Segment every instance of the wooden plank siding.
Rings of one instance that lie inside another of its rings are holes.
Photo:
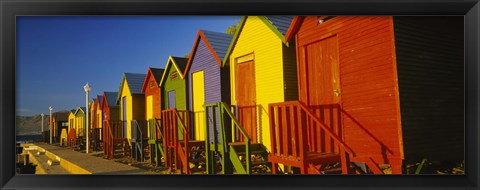
[[[299,99],[308,104],[311,96],[317,96],[315,89],[307,88],[309,79],[313,74],[308,75],[305,63],[306,59],[305,54],[307,45],[335,36],[337,42],[338,52],[340,83],[340,93],[343,117],[343,133],[346,143],[354,150],[358,157],[374,157],[378,163],[385,163],[382,157],[385,153],[388,158],[403,159],[403,149],[401,137],[400,115],[398,105],[398,89],[396,85],[394,55],[393,21],[391,17],[334,17],[319,25],[316,16],[305,17],[299,28],[295,39],[297,45],[299,77]]]
[[[146,120],[154,118],[160,118],[161,112],[162,103],[161,98],[161,89],[159,85],[160,81],[159,79],[156,79],[153,73],[152,68],[149,68],[148,71],[147,76],[144,83],[142,88],[142,92],[144,92],[145,96],[145,118]],[[151,101],[153,102],[150,102],[151,105],[146,105],[149,104],[147,100],[150,95],[151,97]],[[162,72],[163,75],[163,70],[164,69],[156,69]],[[150,106],[150,110],[146,110],[149,108]]]
[[[284,51],[289,52],[286,49],[292,48],[291,52],[296,50],[291,47],[284,47],[283,39],[279,38],[279,31],[274,32],[260,17],[254,16],[248,16],[244,22],[240,32],[236,41],[229,56],[230,72],[231,99],[232,105],[237,105],[236,80],[234,73],[236,73],[234,65],[237,64],[236,59],[249,54],[253,54],[255,69],[255,84],[257,111],[257,138],[259,142],[264,144],[269,151],[271,148],[269,122],[268,103],[281,102],[286,101],[285,94],[290,96],[286,99],[294,98],[297,93],[296,85],[286,84],[285,80],[291,80],[292,76],[296,76],[296,70],[291,68],[295,67],[291,57],[295,55],[294,53],[284,53]],[[290,86],[293,88],[285,88]]]
[[[229,103],[229,75],[228,67],[221,67],[223,56],[230,43],[232,36],[227,34],[207,31],[199,31],[191,54],[192,57],[187,67],[186,72],[188,86],[189,100],[189,107],[193,112],[194,104],[193,88],[192,84],[194,84],[193,78],[193,74],[200,71],[204,71],[204,98],[203,102],[200,102],[200,105],[215,103],[220,101]],[[204,129],[200,129],[199,126],[204,127],[204,120],[198,120],[203,123],[193,122],[194,126],[193,134],[198,132],[196,139],[204,139]],[[218,130],[220,126],[220,118],[217,112],[215,118],[216,125]],[[210,127],[212,124],[213,118],[209,118],[208,121]],[[194,113],[193,117],[194,117],[200,113]],[[209,140],[213,141],[213,136],[211,136]],[[219,56],[216,51],[221,51]],[[192,118],[192,121],[198,121],[194,118]],[[212,37],[208,40],[206,36]],[[205,32],[211,35],[204,35]],[[210,117],[214,114],[208,114]],[[214,134],[212,131],[208,134]]]
[[[168,92],[173,90],[174,92],[175,90],[175,107],[179,110],[186,110],[187,108],[186,91],[186,81],[180,76],[182,72],[177,70],[175,66],[168,66],[166,69],[165,81],[162,87],[164,88],[164,94],[163,96],[165,105],[164,109],[166,109],[169,107],[168,102]],[[177,77],[173,79],[171,78],[172,74],[173,73],[177,73]]]
[[[406,158],[408,162],[417,162],[424,158],[431,160],[457,160],[464,159],[464,115],[464,45],[463,16],[449,17],[435,17],[393,17],[394,27],[399,89],[400,93],[400,105],[402,117],[403,138]]]
[[[78,107],[76,110],[74,116],[75,114],[75,130],[77,137],[85,137],[86,121],[85,116],[86,118],[85,112],[86,108],[84,107]]]
[[[145,97],[143,93],[138,93],[141,89],[141,83],[139,88],[138,86],[139,80],[144,81],[145,75],[140,74],[136,74],[126,73],[123,78],[122,81],[119,93],[117,100],[119,104],[120,119],[126,118],[126,136],[129,142],[132,138],[131,133],[131,120],[145,120],[145,103],[144,101]],[[135,85],[136,92],[131,91],[132,88],[129,83],[130,82],[135,81]],[[123,98],[125,97],[126,104],[125,107],[126,113],[123,112]],[[129,80],[129,74],[132,79],[130,79]],[[134,75],[136,80],[131,80],[134,78]]]

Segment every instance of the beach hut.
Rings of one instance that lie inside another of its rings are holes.
[[[124,121],[124,130],[125,132],[124,137],[130,141],[132,137],[131,132],[131,120],[145,120],[145,105],[144,101],[145,97],[141,90],[146,74],[128,73],[124,73],[117,97],[116,101],[119,105],[120,120]]]
[[[103,92],[101,104],[102,112],[103,146],[104,153],[107,158],[110,159],[114,158],[116,154],[119,155],[126,155],[130,153],[130,146],[127,139],[124,136],[124,131],[123,123],[120,119],[120,115],[119,106],[116,101],[118,96],[118,92]]]
[[[97,108],[95,102],[96,102],[96,98],[92,98],[88,103],[89,107],[89,122],[88,131],[90,143],[91,149],[94,145],[94,143],[93,142],[95,137],[94,136],[96,135],[94,131],[96,127],[96,113],[95,115]]]
[[[124,136],[129,142],[131,146],[133,155],[135,158],[139,158],[136,154],[140,154],[140,158],[144,158],[144,151],[148,144],[148,139],[146,138],[147,132],[147,128],[145,118],[145,96],[142,92],[142,86],[146,76],[146,74],[128,73],[124,73],[117,98],[116,102],[117,101],[120,107],[120,118],[123,122],[124,130],[125,131]]]
[[[197,145],[204,145],[205,141],[190,141],[194,139],[190,137],[191,125],[190,119],[191,115],[189,110],[187,108],[187,102],[186,81],[183,73],[189,59],[171,56],[170,56],[166,64],[165,69],[160,82],[160,86],[163,91],[163,109],[161,114],[164,137],[166,144],[164,145],[165,157],[165,162],[166,166],[177,171],[189,173],[190,171],[188,160],[190,152],[190,147]],[[184,136],[188,136],[185,139]]]
[[[68,132],[67,139],[67,144],[68,146],[72,146],[76,144],[76,136],[75,119],[75,109],[73,109],[69,111],[68,120],[68,127],[67,134]]]
[[[183,72],[189,59],[178,57],[170,56],[166,64],[164,73],[163,74],[159,86],[163,88],[163,98],[164,100],[163,109],[168,109],[175,108],[179,110],[187,110],[186,85],[185,76],[184,78]]]
[[[85,133],[86,135],[86,109],[87,111],[86,107],[78,107],[75,112],[74,114],[75,116],[75,129],[76,139],[77,137],[76,145],[83,144],[86,139],[84,138],[86,138]]]
[[[149,139],[150,153],[151,163],[155,162],[158,166],[160,163],[161,156],[163,152],[163,141],[161,131],[160,122],[162,102],[162,93],[160,85],[161,78],[164,72],[164,68],[153,68],[149,67],[142,87],[142,91],[145,95],[145,118],[148,122],[148,135]]]
[[[116,102],[116,99],[118,95],[118,92],[109,92],[105,91],[101,97],[102,97],[101,105],[102,115],[102,123],[104,124],[105,121],[109,121],[112,120],[116,121],[119,120],[120,116],[119,111],[119,106]]]
[[[363,172],[384,173],[383,166],[388,165],[394,174],[402,173],[402,159],[411,163],[419,163],[424,158],[432,160],[464,159],[463,129],[463,17],[393,17],[389,16],[373,17],[321,16],[295,17],[287,33],[285,41],[296,42],[298,71],[299,101],[274,104],[270,105],[272,139],[273,149],[269,157],[274,164],[281,163],[301,168],[301,173],[320,173],[326,164],[341,161],[343,173],[351,173],[352,168],[363,167]],[[292,124],[287,121],[298,122],[293,118],[302,118],[303,122]],[[287,158],[295,156],[300,159],[293,160]]]
[[[164,68],[153,68],[149,67],[147,73],[147,74],[143,83],[141,92],[144,93],[145,97],[145,119],[148,120],[158,118],[160,118],[161,106],[162,105],[161,92],[160,84],[161,78],[164,72]]]
[[[203,30],[199,30],[190,54],[191,57],[188,62],[183,75],[187,76],[189,108],[193,113],[193,133],[195,139],[200,140],[205,140],[205,115],[204,104],[209,104],[219,102],[224,102],[229,103],[230,95],[229,91],[230,87],[229,80],[229,72],[228,67],[222,67],[222,61],[224,58],[233,36],[229,34]],[[216,122],[216,126],[220,126],[220,121],[217,116]]]
[[[95,103],[95,106],[96,112],[92,113],[92,115],[95,115],[95,120],[94,129],[96,129],[97,130],[98,140],[102,142],[103,136],[102,132],[103,130],[102,108],[102,104],[103,96],[101,95],[97,95]]]
[[[52,114],[53,132],[53,142],[55,143],[59,143],[60,141],[60,136],[63,128],[64,129],[68,129],[68,120],[69,112],[67,111],[62,111],[60,112],[56,112]]]
[[[234,38],[228,50],[227,55],[224,59],[224,64],[230,64],[231,94],[231,99],[232,105],[238,106],[238,111],[241,116],[238,118],[242,125],[249,135],[253,142],[262,143],[270,150],[270,138],[267,106],[269,103],[288,100],[293,100],[297,99],[297,87],[295,53],[295,48],[294,44],[284,43],[284,36],[293,18],[292,16],[247,16],[242,18]]]

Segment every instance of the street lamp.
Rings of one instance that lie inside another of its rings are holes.
[[[52,113],[53,107],[51,106],[49,107],[50,113],[50,125],[49,130],[50,130],[49,132],[50,136],[49,134],[50,140],[50,144],[52,144],[52,130],[53,132],[52,128],[53,130],[52,121]]]
[[[84,89],[86,93],[86,123],[85,122],[86,126],[86,152],[88,155],[89,151],[89,134],[88,136],[89,128],[89,114],[88,109],[89,111],[88,100],[89,92],[91,89],[91,88],[88,83],[87,81],[87,83],[84,87]]]
[[[42,125],[41,132],[43,135],[44,127],[44,115],[45,114],[41,113],[42,121]]]

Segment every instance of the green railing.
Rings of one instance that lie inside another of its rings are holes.
[[[157,118],[153,118],[148,120],[148,124],[149,130],[148,129],[149,135],[149,139],[148,143],[151,147],[150,156],[150,163],[152,163],[155,161],[156,165],[158,166],[161,161],[160,159],[161,159],[159,155],[158,154],[158,150],[163,157],[164,155],[163,147],[159,144],[164,139],[163,135],[163,131],[159,122],[162,120]]]
[[[225,168],[227,157],[229,154],[229,142],[236,142],[234,131],[236,130],[231,130],[233,134],[229,137],[227,137],[227,131],[225,123],[225,114],[231,119],[233,128],[239,131],[243,137],[244,147],[245,145],[246,169],[240,164],[234,164],[238,171],[241,167],[249,174],[251,170],[251,155],[250,146],[251,142],[250,138],[246,132],[242,128],[240,123],[232,112],[230,106],[223,102],[219,102],[211,104],[204,104],[205,111],[205,115],[206,139],[207,172],[208,174],[212,174],[214,170],[214,166],[210,165],[214,163],[212,160],[210,142],[209,117],[210,109],[212,114],[212,121],[213,143],[217,152],[217,145],[220,144],[222,145],[223,157],[222,162],[223,160],[224,173],[226,168]],[[220,138],[221,142],[218,142],[217,138],[216,123],[216,114],[218,111],[220,118]]]

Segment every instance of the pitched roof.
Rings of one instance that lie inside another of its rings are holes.
[[[278,31],[284,35],[286,34],[291,23],[294,17],[295,16],[265,16],[277,29]]]
[[[81,111],[85,113],[86,107],[78,107],[75,112],[74,115],[75,115],[79,112],[77,111]]]
[[[165,69],[161,68],[150,68],[151,72],[152,72],[153,76],[154,77],[156,82],[157,82],[157,85],[159,85],[161,78]]]
[[[130,92],[133,94],[141,94],[141,88],[143,84],[146,74],[130,73],[124,73],[124,75],[130,89]]]
[[[295,16],[257,16],[285,45],[289,46],[288,45],[288,42],[284,41],[286,32],[287,34],[288,28],[294,17]],[[227,62],[229,57],[238,39],[239,35],[243,29],[244,26],[246,21],[249,16],[243,16],[238,26],[237,25],[237,30],[235,33],[227,51],[226,55],[223,60],[223,64],[224,66]]]
[[[182,73],[184,71],[188,61],[188,58],[177,57],[171,56],[171,57],[174,61],[174,63],[178,68],[180,71],[178,72]]]
[[[170,56],[165,67],[164,74],[163,72],[162,78],[160,82],[160,87],[166,80],[166,76],[169,69],[173,65],[174,68],[176,69],[180,76],[183,81],[184,77],[183,73],[187,64],[189,59],[180,57]]]
[[[206,39],[220,59],[221,59],[222,61],[226,54],[231,41],[233,37],[233,35],[224,33],[209,31],[204,30],[202,31]]]
[[[142,87],[142,92],[145,92],[146,89],[148,84],[147,84],[149,79],[153,76],[153,77],[155,81],[157,86],[159,86],[161,81],[162,76],[165,70],[166,69],[160,68],[153,68],[149,67],[145,78]]]
[[[116,97],[117,99],[118,92],[106,92],[105,90],[104,94],[109,107],[113,106],[117,106],[116,101]]]
[[[194,44],[191,51],[186,68],[184,71],[184,75],[186,75],[191,65],[200,40],[203,40],[220,66],[222,66],[222,61],[224,58],[228,50],[230,44],[233,38],[233,35],[229,34],[211,31],[203,30],[199,30]]]
[[[142,88],[144,80],[146,76],[146,74],[132,73],[124,73],[121,84],[119,90],[119,92],[121,92],[125,81],[127,82],[129,89],[131,94],[143,94],[142,92]],[[118,94],[116,101],[119,101],[121,93],[119,93]]]

